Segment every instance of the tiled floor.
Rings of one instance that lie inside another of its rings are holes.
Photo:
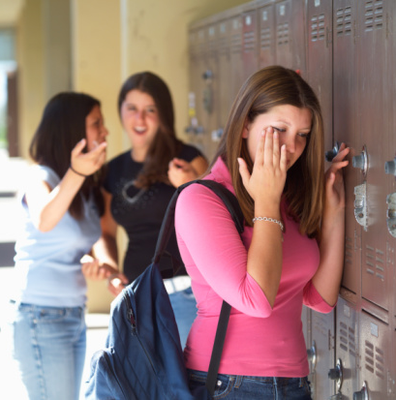
[[[26,167],[26,162],[20,159],[15,159],[9,160],[6,153],[0,149],[0,328],[4,317],[4,312],[10,293],[12,293],[12,283],[14,270],[12,266],[13,247],[17,234],[16,229],[17,225],[16,220],[18,216],[16,198],[14,195],[17,191],[21,184],[21,178]],[[87,331],[87,353],[80,399],[84,399],[84,382],[88,379],[90,362],[93,353],[104,346],[107,330],[109,314],[87,314],[86,318],[88,330]],[[6,341],[0,332],[0,400],[19,400],[23,399],[22,389],[16,381],[15,376],[4,356],[7,345]]]

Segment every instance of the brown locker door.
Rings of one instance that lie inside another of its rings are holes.
[[[311,378],[313,398],[315,400],[320,400],[329,398],[334,392],[335,385],[334,382],[328,379],[328,373],[335,363],[334,357],[335,355],[335,349],[334,322],[335,315],[334,311],[328,314],[324,314],[312,311],[312,343],[315,343],[316,347],[317,359],[315,369],[311,371]]]
[[[276,63],[289,68],[302,71],[303,75],[306,68],[306,53],[305,30],[305,0],[285,0],[276,4]]]
[[[243,70],[243,76],[244,80],[257,71],[259,63],[258,62],[258,31],[257,10],[254,10],[247,12],[242,15],[242,28]]]
[[[206,34],[206,54],[204,67],[201,79],[203,83],[203,118],[205,130],[205,136],[204,141],[205,149],[205,153],[209,160],[211,160],[218,144],[212,140],[212,133],[217,130],[218,126],[219,104],[219,80],[218,57],[218,40],[217,23],[212,23],[206,27],[205,36]]]
[[[362,312],[360,316],[360,357],[361,361],[360,370],[359,392],[365,381],[370,400],[382,400],[395,398],[394,386],[390,380],[391,374],[390,368],[394,356],[391,352],[391,338],[393,333],[387,324],[377,319],[368,313]]]
[[[387,61],[391,53],[388,39],[389,35],[386,27],[389,16],[389,7],[392,0],[366,0],[359,2],[358,11],[358,81],[359,93],[357,99],[362,144],[366,146],[368,155],[367,186],[367,231],[362,231],[362,297],[386,310],[391,307],[394,290],[393,285],[393,271],[388,262],[390,248],[387,244],[388,238],[393,249],[393,241],[388,235],[386,220],[386,197],[390,190],[389,182],[384,172],[384,168],[389,146],[388,137],[393,134],[394,127],[390,125],[392,117],[387,111],[386,98],[394,72],[394,68],[390,71]]]
[[[231,72],[230,91],[230,95],[232,98],[234,100],[242,85],[245,80],[243,73],[242,50],[242,16],[238,15],[231,18],[230,39],[230,64]]]
[[[352,167],[352,156],[360,154],[362,146],[356,115],[359,102],[357,96],[358,89],[356,75],[356,51],[355,47],[356,33],[356,3],[351,0],[333,0],[333,105],[334,115],[333,119],[334,135],[334,141],[340,143],[345,142],[351,149],[351,154],[349,158],[350,164],[344,171],[344,175],[346,195],[346,228],[344,269],[342,286],[356,294],[356,298],[360,298],[361,235],[361,225],[356,221],[354,203],[355,199],[354,188],[362,184],[362,177],[360,171]]]
[[[189,141],[198,147],[203,152],[205,152],[204,140],[203,111],[203,95],[202,72],[205,59],[205,32],[204,28],[201,27],[197,28],[192,28],[189,33],[190,47],[190,78],[189,107],[189,125],[186,129],[189,137]]]
[[[353,399],[353,393],[360,389],[359,385],[360,381],[359,372],[359,309],[352,303],[350,303],[342,298],[339,298],[337,305],[336,316],[336,364],[333,368],[333,374],[338,365],[341,365],[342,371],[342,379],[336,380],[336,392],[341,392],[344,398]]]
[[[7,127],[6,125],[7,133],[8,151],[9,157],[19,157],[19,145],[18,110],[18,75],[17,70],[7,73]]]
[[[308,43],[307,50],[308,69],[305,77],[313,88],[319,99],[322,110],[324,122],[325,140],[325,151],[333,149],[333,129],[332,125],[333,115],[332,61],[332,39],[331,35],[332,31],[332,1],[326,0],[308,0],[307,7]]]
[[[218,25],[218,35],[219,39],[218,46],[218,66],[219,94],[218,92],[219,100],[219,124],[215,135],[211,140],[219,141],[225,127],[232,104],[234,99],[231,95],[230,83],[232,80],[232,70],[230,66],[230,33],[232,26],[232,20],[229,19],[221,21]]]
[[[259,68],[263,68],[275,64],[275,10],[274,5],[268,5],[258,10],[259,26]]]

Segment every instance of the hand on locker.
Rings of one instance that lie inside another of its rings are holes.
[[[331,165],[326,172],[326,188],[325,211],[336,211],[345,208],[345,191],[344,186],[343,173],[342,169],[348,165],[349,161],[344,158],[350,153],[350,149],[346,147],[345,143],[342,143],[338,153],[333,159]]]

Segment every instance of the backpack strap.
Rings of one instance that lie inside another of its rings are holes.
[[[225,204],[233,219],[237,229],[241,235],[244,230],[244,216],[235,195],[221,184],[212,180],[194,180],[178,187],[171,199],[168,205],[158,237],[155,253],[153,257],[153,262],[159,263],[160,258],[165,255],[170,256],[165,250],[171,235],[174,231],[174,218],[176,203],[179,195],[183,189],[195,183],[200,184],[209,188],[220,197],[220,198]],[[175,267],[174,267],[174,275],[177,271]],[[172,256],[172,261],[177,261],[173,258]]]
[[[237,229],[241,235],[244,230],[244,217],[237,199],[233,193],[219,183],[211,180],[195,180],[179,186],[169,202],[159,235],[153,260],[153,262],[159,264],[160,258],[165,255],[169,255],[165,250],[171,235],[174,231],[174,216],[177,199],[181,191],[192,184],[200,184],[207,187],[219,196],[226,206],[231,215]],[[223,300],[210,362],[205,385],[211,397],[212,397],[216,387],[217,377],[229,319],[231,307],[228,303]],[[177,272],[175,265],[179,263],[172,256],[173,274]]]

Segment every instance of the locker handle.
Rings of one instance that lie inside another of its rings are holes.
[[[330,150],[325,152],[325,157],[328,162],[331,162],[336,155],[338,154],[340,146],[339,142],[337,141],[334,146],[333,149]]]
[[[317,360],[317,356],[316,343],[314,340],[312,346],[308,349],[307,350],[308,361],[311,362],[312,368],[311,374],[312,373],[315,371]]]
[[[366,146],[363,146],[363,148],[361,154],[353,157],[352,160],[352,164],[354,168],[359,168],[363,174],[365,176],[366,176],[368,168],[368,154]]]
[[[366,382],[363,382],[363,384],[362,389],[358,392],[354,392],[353,396],[353,400],[370,400],[369,398],[369,394]]]
[[[337,390],[340,391],[342,386],[343,380],[343,368],[341,359],[338,359],[335,368],[329,369],[328,375],[329,379],[336,381],[337,385]]]
[[[367,206],[366,185],[366,181],[362,184],[354,187],[354,193],[355,197],[354,204],[354,214],[355,218],[359,225],[363,227],[366,232],[367,230]]]

